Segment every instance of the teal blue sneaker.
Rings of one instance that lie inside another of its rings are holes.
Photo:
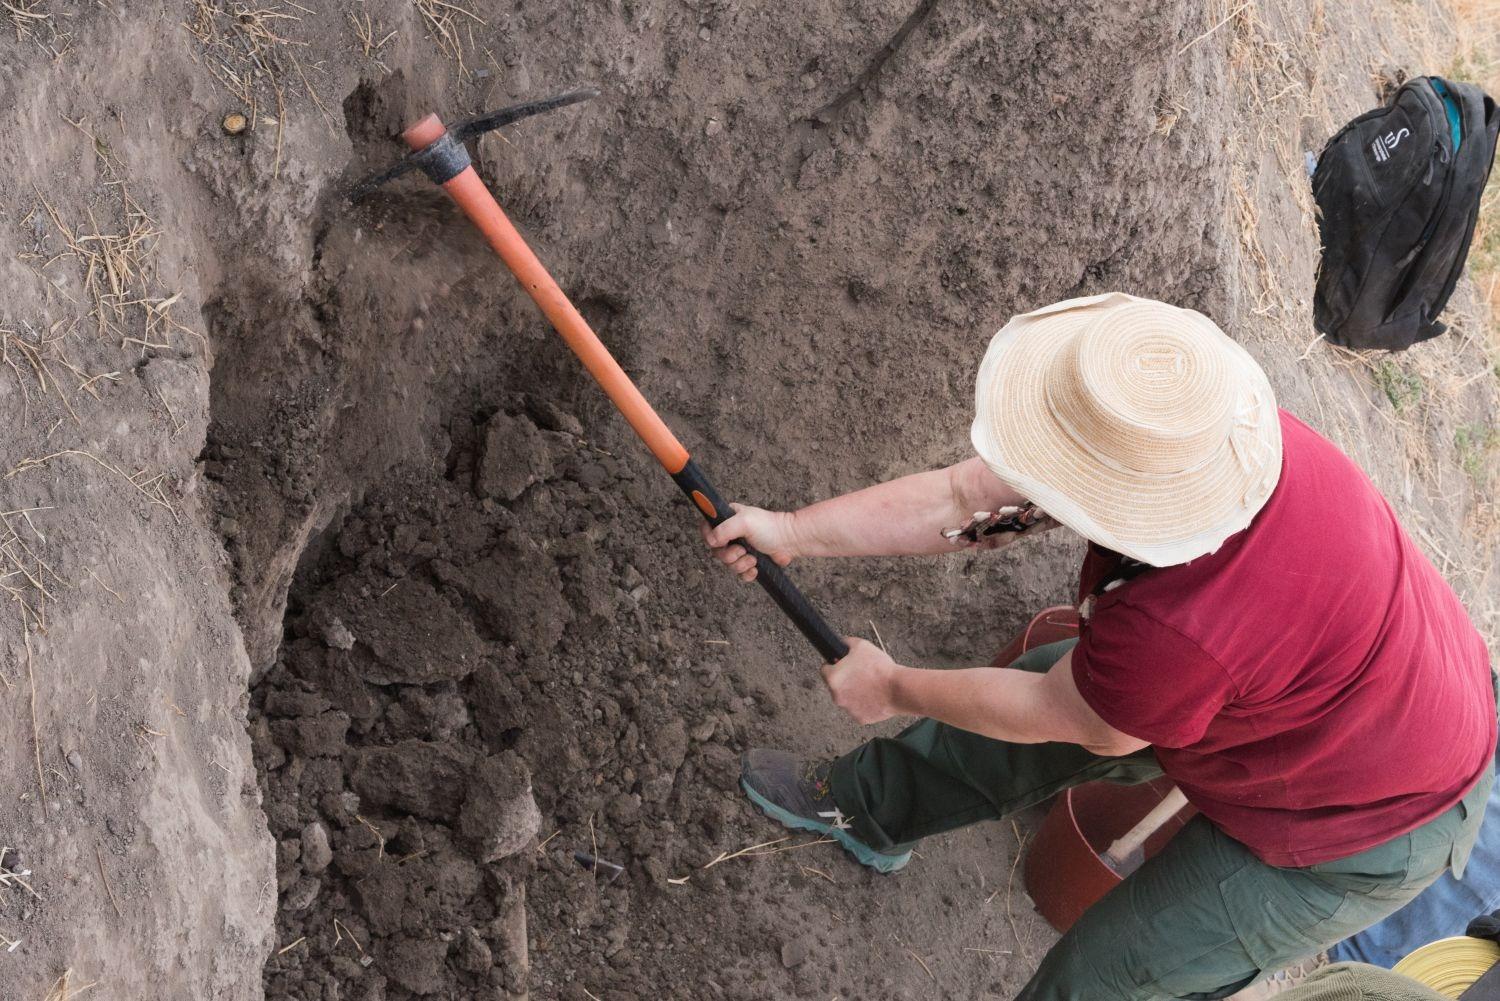
[[[741,785],[748,796],[764,813],[789,828],[812,832],[837,840],[859,863],[883,873],[893,873],[904,867],[911,858],[911,850],[894,853],[876,851],[852,835],[849,822],[834,802],[828,777],[833,762],[811,765],[786,752],[774,749],[754,748],[745,755],[742,766]]]

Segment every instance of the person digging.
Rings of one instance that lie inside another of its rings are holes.
[[[1078,639],[1038,647],[1008,666],[933,671],[902,665],[860,638],[823,675],[834,702],[862,725],[908,714],[923,717],[894,738],[875,738],[833,761],[808,761],[781,750],[752,749],[743,761],[742,788],[764,812],[789,827],[835,837],[860,863],[886,873],[905,867],[919,839],[1022,810],[1084,781],[1139,783],[1166,774],[1199,812],[1166,846],[1092,907],[1048,953],[1019,999],[1222,998],[1371,924],[1400,907],[1450,867],[1461,876],[1494,776],[1497,702],[1486,647],[1451,589],[1402,529],[1390,507],[1350,458],[1277,405],[1265,374],[1247,353],[1200,313],[1118,293],[1070,300],[1015,317],[992,339],[978,374],[972,458],[784,513],[746,506],[704,536],[717,558],[748,581],[756,574],[741,539],[785,564],[798,557],[939,554],[957,545],[994,548],[1061,523],[1089,541],[1080,579],[1082,627]]]

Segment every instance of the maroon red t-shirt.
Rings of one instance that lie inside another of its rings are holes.
[[[1406,833],[1452,807],[1476,781],[1496,750],[1496,709],[1487,649],[1451,588],[1405,533],[1388,504],[1356,465],[1333,445],[1283,410],[1283,468],[1278,487],[1250,525],[1212,554],[1183,565],[1151,569],[1098,598],[1071,659],[1076,684],[1085,701],[1115,729],[1152,743],[1164,770],[1203,814],[1270,865],[1305,866],[1342,858]],[[1091,545],[1080,585],[1086,594],[1118,564],[1119,556]]]

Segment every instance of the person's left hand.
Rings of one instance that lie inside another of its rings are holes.
[[[899,711],[894,704],[894,679],[898,666],[884,650],[862,639],[845,636],[850,652],[835,664],[824,664],[821,669],[834,703],[860,724],[873,724],[895,716]]]

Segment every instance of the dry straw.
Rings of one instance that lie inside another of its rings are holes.
[[[275,127],[273,177],[280,177],[289,94],[295,94],[297,84],[320,112],[331,134],[340,134],[340,125],[309,78],[298,52],[309,44],[294,36],[304,18],[316,11],[294,1],[249,3],[238,0],[192,0],[190,15],[184,26],[200,42],[202,65],[245,107],[251,132],[262,126]]]
[[[468,73],[464,58],[465,52],[477,48],[473,33],[475,26],[484,26],[485,22],[479,15],[461,5],[443,0],[414,0],[414,5],[440,48],[452,58],[461,73]]]
[[[18,42],[31,41],[52,56],[52,60],[55,64],[64,57],[71,47],[71,34],[63,29],[61,19],[44,0],[0,0],[0,19],[9,22]]]
[[[51,987],[42,1001],[71,1001],[86,992],[97,986],[97,981],[75,986],[72,983],[72,969],[65,971]]]

